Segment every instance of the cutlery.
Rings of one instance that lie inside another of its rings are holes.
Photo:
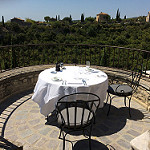
[[[66,80],[63,80],[62,85],[66,85]]]
[[[88,84],[86,82],[83,78],[82,80],[83,84],[86,85]]]

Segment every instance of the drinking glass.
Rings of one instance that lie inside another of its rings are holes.
[[[86,61],[86,68],[89,69],[90,67],[90,61]]]
[[[63,62],[61,62],[60,65],[61,68],[63,68]]]

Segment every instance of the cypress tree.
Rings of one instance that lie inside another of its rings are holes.
[[[56,22],[57,20],[57,14],[56,16]]]
[[[84,14],[82,12],[81,17],[81,22],[84,22]]]
[[[4,17],[2,15],[2,24],[4,28],[5,26],[4,21]]]
[[[119,9],[119,7],[116,14],[116,21],[119,22],[121,21]]]

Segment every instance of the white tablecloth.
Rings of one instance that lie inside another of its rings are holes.
[[[103,72],[102,71],[90,68],[74,66],[66,66],[66,68],[61,71],[56,73],[54,68],[47,69],[43,71],[39,74],[38,80],[34,89],[34,93],[32,97],[32,100],[38,104],[40,108],[40,111],[45,117],[55,109],[55,105],[59,98],[65,95],[77,92],[89,92],[97,94],[100,98],[101,100],[100,107],[103,107],[103,102],[105,99],[108,86],[108,79],[107,75]]]

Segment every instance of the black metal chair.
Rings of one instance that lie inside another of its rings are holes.
[[[95,115],[98,108],[100,104],[100,98],[96,94],[90,93],[81,92],[79,93],[75,93],[68,95],[66,95],[59,99],[56,105],[56,109],[58,113],[58,123],[60,126],[60,132],[59,139],[62,139],[63,141],[63,150],[65,150],[65,141],[71,142],[73,148],[73,141],[66,139],[67,134],[72,132],[79,131],[83,131],[83,134],[86,138],[85,133],[85,131],[87,131],[89,135],[88,136],[89,142],[89,146],[90,150],[91,150],[91,139],[92,125],[95,121]]]
[[[142,74],[142,65],[137,65],[136,68],[133,69],[131,76],[131,80],[130,84],[119,84],[117,83],[109,85],[108,90],[107,89],[108,94],[106,104],[107,104],[109,96],[110,98],[110,104],[108,109],[107,116],[108,116],[110,111],[112,100],[115,96],[124,97],[124,103],[126,107],[126,98],[128,98],[129,102],[129,115],[131,118],[130,105],[132,104],[130,104],[133,93],[135,93],[139,85],[139,82],[141,78]]]

